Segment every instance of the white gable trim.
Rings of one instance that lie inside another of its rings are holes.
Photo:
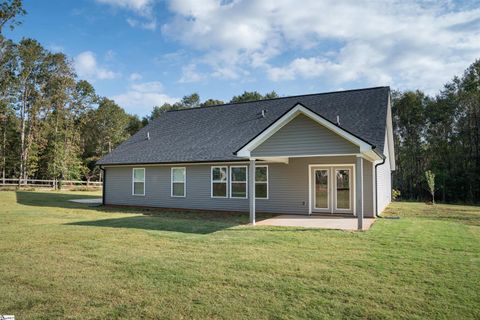
[[[304,115],[330,130],[359,147],[361,153],[367,152],[372,150],[372,146],[369,144],[351,134],[325,119],[316,114],[300,104],[298,104],[275,122],[268,128],[243,147],[237,152],[237,156],[249,158],[251,152],[287,124],[300,114]]]
[[[395,160],[394,144],[393,135],[392,111],[391,108],[391,98],[389,93],[388,101],[387,114],[386,135],[385,144],[388,144],[388,154],[383,154],[388,157],[389,157],[390,167],[390,171],[394,171],[396,167]],[[385,150],[385,145],[384,148]]]

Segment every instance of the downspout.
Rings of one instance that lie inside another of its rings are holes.
[[[105,203],[105,198],[106,182],[106,170],[101,165],[100,168],[102,170],[103,176],[102,183],[103,181],[102,190],[102,204],[104,207]]]
[[[375,203],[375,216],[378,218],[382,218],[378,213],[378,197],[377,174],[377,167],[384,164],[386,159],[384,156],[382,162],[375,165]]]

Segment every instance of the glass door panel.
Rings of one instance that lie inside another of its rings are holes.
[[[350,210],[351,206],[350,192],[351,186],[350,169],[335,169],[336,177],[336,209],[345,210]]]
[[[318,169],[314,171],[315,173],[315,209],[329,209],[329,183],[328,179],[329,173],[328,175],[329,169]]]

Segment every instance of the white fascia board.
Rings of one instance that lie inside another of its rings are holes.
[[[246,150],[244,149],[246,148],[242,148],[242,149],[238,151],[236,155],[239,157],[244,158],[250,158],[250,151]]]
[[[370,150],[366,152],[360,154],[360,156],[367,160],[371,162],[379,161],[383,159],[382,157],[377,154],[374,150]]]
[[[372,150],[372,146],[325,119],[316,114],[303,106],[298,104],[278,120],[266,130],[260,134],[237,152],[237,156],[242,157],[250,157],[250,152],[260,145],[298,115],[303,114],[323,126],[359,147],[362,153]]]
[[[389,157],[390,167],[391,171],[395,171],[396,166],[395,161],[394,143],[393,136],[393,127],[392,118],[391,103],[391,99],[390,94],[388,98],[387,114],[386,135],[386,139],[385,143],[388,143],[388,155],[385,155]]]

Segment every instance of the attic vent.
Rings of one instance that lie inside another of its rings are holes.
[[[337,115],[336,122],[337,125],[340,126],[340,119],[339,115]]]
[[[261,114],[262,118],[265,118],[266,116],[267,110],[266,109],[262,109]]]
[[[150,136],[149,132],[147,132],[146,139],[149,140],[150,140]]]

